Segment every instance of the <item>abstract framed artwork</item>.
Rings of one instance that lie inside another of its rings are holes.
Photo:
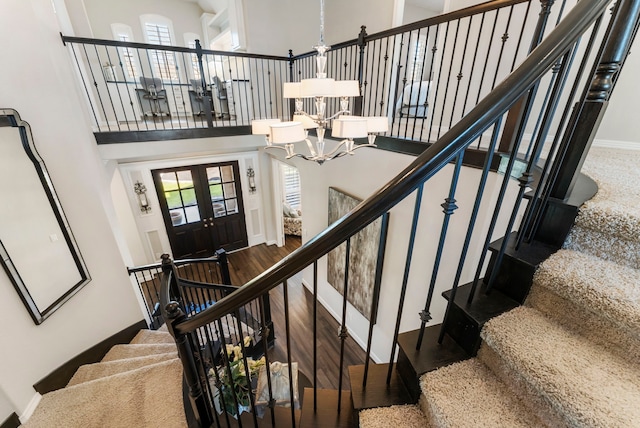
[[[381,277],[388,224],[388,213],[385,214],[351,237],[349,261],[348,290],[347,301],[371,322],[375,324],[377,313],[377,302],[380,289]],[[327,280],[340,294],[344,295],[344,284],[346,260],[346,243],[343,243],[328,254]],[[330,225],[349,212],[359,204],[361,200],[331,186],[329,190],[328,219]]]

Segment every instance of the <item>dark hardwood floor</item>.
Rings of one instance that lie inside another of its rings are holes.
[[[313,295],[303,286],[298,286],[288,283],[291,358],[299,364],[299,370],[309,381],[313,382]],[[340,340],[338,336],[339,323],[318,303],[317,310],[317,388],[337,389],[339,376]],[[301,241],[299,237],[287,236],[285,247],[261,245],[231,253],[228,257],[231,277],[233,285],[242,285],[264,271],[299,247]],[[270,291],[271,308],[276,340],[274,348],[269,353],[270,361],[287,362],[283,286],[282,284]],[[352,338],[348,337],[345,343],[345,355],[343,365],[343,390],[350,389],[347,366],[365,364],[365,353]],[[301,377],[300,383],[305,382]]]

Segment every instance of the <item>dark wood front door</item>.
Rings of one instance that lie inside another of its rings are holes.
[[[229,251],[248,246],[238,163],[233,161],[221,163],[172,168],[152,171],[156,189],[174,258],[193,258],[211,256],[219,247]]]

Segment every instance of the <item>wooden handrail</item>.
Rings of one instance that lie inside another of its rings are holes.
[[[174,325],[175,332],[185,334],[228,314],[271,289],[323,256],[376,219],[412,193],[415,189],[435,174],[470,144],[499,118],[540,79],[606,9],[610,0],[581,0],[537,48],[533,50],[521,65],[491,92],[468,114],[399,174],[346,215],[275,265],[211,307],[190,318],[178,321]],[[161,293],[168,292],[167,287],[163,287]]]

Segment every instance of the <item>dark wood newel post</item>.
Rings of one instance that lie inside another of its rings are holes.
[[[206,398],[203,393],[200,382],[200,378],[193,354],[192,347],[188,335],[176,333],[174,329],[174,325],[184,319],[185,315],[178,302],[172,301],[166,305],[167,322],[167,326],[175,341],[178,349],[178,355],[181,361],[183,368],[183,377],[188,388],[189,398],[195,418],[199,427],[210,427],[213,421],[209,414]]]
[[[203,107],[208,127],[213,128],[212,101],[212,92],[207,90],[207,81],[206,81],[203,63],[203,58],[202,47],[199,40],[196,38],[195,43],[196,54],[201,78],[201,83],[203,98]]]
[[[218,265],[220,266],[222,283],[226,285],[232,285],[231,281],[229,268],[228,263],[228,259],[226,251],[222,247],[215,252],[215,256],[217,257],[218,261]]]
[[[180,307],[180,304],[174,300],[179,297],[175,276],[171,274],[173,270],[173,262],[168,254],[161,255],[162,272],[164,277],[171,275],[171,282],[168,287],[162,287],[160,300],[164,307],[163,313],[169,333],[173,336],[183,368],[183,377],[188,389],[190,402],[194,415],[199,427],[209,427],[212,423],[205,397],[202,391],[200,380],[192,349],[192,345],[189,341],[189,335],[177,333],[175,329],[175,325],[187,317]],[[166,283],[163,279],[162,284]]]
[[[354,106],[352,115],[361,116],[363,111],[363,96],[366,84],[363,80],[364,68],[365,68],[364,59],[365,51],[367,42],[366,41],[367,32],[366,31],[366,26],[362,25],[360,32],[358,36],[359,58],[358,67],[358,79],[360,90],[360,96],[355,99]]]
[[[612,20],[605,39],[605,44],[594,75],[590,84],[585,102],[582,108],[576,108],[567,127],[567,133],[563,138],[563,145],[567,150],[560,163],[557,176],[551,192],[551,197],[562,200],[568,197],[574,186],[590,147],[594,139],[609,102],[610,97],[625,59],[628,54],[635,35],[635,30],[638,25],[640,10],[640,0],[620,0],[614,9]]]
[[[294,82],[294,65],[295,61],[293,56],[293,52],[290,48],[288,56],[289,58],[289,82]],[[295,111],[295,100],[293,99],[289,99],[289,103],[290,119],[291,121],[293,119],[293,115]]]

